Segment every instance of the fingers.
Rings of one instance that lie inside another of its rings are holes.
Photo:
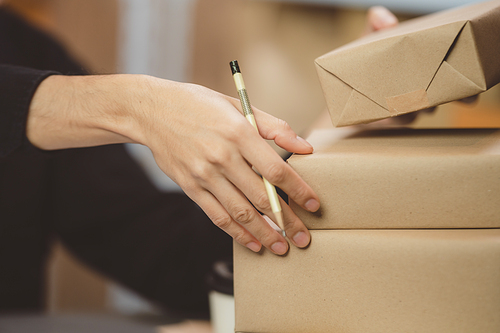
[[[386,8],[381,6],[374,6],[368,10],[366,27],[365,34],[367,34],[381,29],[388,28],[394,26],[398,24],[398,20],[395,15]]]
[[[200,191],[193,199],[202,207],[213,223],[226,232],[238,242],[254,251],[258,252],[261,244],[276,254],[280,255],[285,254],[288,250],[288,244],[284,238],[266,222],[262,216],[256,211],[241,192],[235,188],[233,184],[222,178],[213,182],[216,188],[211,188],[208,185],[207,191]]]
[[[290,152],[302,154],[310,154],[314,150],[311,144],[296,134],[288,124],[287,122],[278,118],[272,116],[257,109],[254,110],[254,111],[260,134],[264,139],[276,141],[274,142],[282,148]]]
[[[314,192],[296,172],[285,162],[278,155],[264,140],[256,140],[252,142],[241,142],[242,149],[241,153],[244,158],[250,163],[272,184],[279,187],[287,193],[289,197],[306,210],[313,212],[319,209],[319,198]]]
[[[242,190],[244,195],[248,198],[259,211],[262,212],[272,219],[276,225],[276,220],[272,210],[266,190],[262,180],[252,169],[243,167],[246,162],[242,160],[239,167],[228,170],[226,176],[236,187]],[[310,241],[310,236],[308,230],[287,204],[279,197],[284,219],[284,229],[288,237],[294,245],[301,248],[307,246]],[[233,171],[238,170],[238,172]]]
[[[285,162],[281,158],[264,140],[258,139],[258,134],[267,139],[275,138],[292,151],[297,150],[312,152],[312,147],[302,142],[290,128],[281,121],[253,107],[256,118],[259,133],[255,133],[251,126],[246,126],[245,130],[241,128],[238,136],[241,155],[252,165],[272,184],[279,187],[289,195],[289,197],[302,207],[310,212],[314,212],[318,210],[320,205],[318,196],[314,192],[290,166]],[[240,109],[233,98],[231,101],[236,108]],[[291,138],[295,136],[295,141]]]
[[[289,206],[280,198],[280,201],[283,213],[284,219],[284,225],[287,237],[291,240],[294,245],[300,248],[305,247],[309,245],[311,239],[310,234],[308,230],[304,225],[302,221],[298,218]]]
[[[195,195],[189,195],[203,210],[214,224],[223,230],[240,244],[247,247],[253,251],[256,252],[260,251],[261,247],[261,243],[249,232],[244,228],[233,220],[217,199],[208,191],[201,191]]]
[[[268,114],[252,106],[255,118],[258,125],[259,134],[266,140],[273,140],[277,145],[286,150],[293,153],[306,154],[312,153],[314,149],[307,141],[297,135],[285,121]],[[239,100],[230,98],[230,101],[239,111],[241,107]]]

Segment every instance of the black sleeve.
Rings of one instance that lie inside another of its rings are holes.
[[[31,69],[27,68],[0,64],[0,158],[4,157],[20,147],[25,140],[25,131],[30,102],[39,84],[47,77],[57,73],[53,71]]]
[[[26,139],[25,128],[30,101],[39,84],[48,76],[57,72],[66,75],[87,73],[55,40],[30,25],[12,12],[0,8],[0,65],[0,77],[0,264],[5,258],[11,265],[0,265],[0,271],[11,269],[11,274],[0,274],[0,312],[3,304],[7,307],[29,308],[42,306],[43,259],[49,237],[57,236],[73,254],[93,268],[168,308],[189,313],[208,312],[208,303],[204,280],[214,261],[223,258],[231,258],[233,240],[213,224],[198,206],[182,193],[161,193],[151,184],[137,164],[130,159],[122,145],[118,145],[44,152],[33,148]]]
[[[55,232],[70,251],[88,265],[164,307],[190,317],[208,313],[208,300],[205,280],[215,261],[232,259],[232,238],[212,223],[200,208],[183,193],[161,193],[151,184],[138,165],[131,161],[122,144],[66,150],[54,155],[54,165],[50,191],[51,221]]]
[[[89,74],[77,61],[73,60],[63,46],[51,36],[33,26],[6,6],[1,6],[0,11],[0,158],[4,157],[18,149],[26,142],[25,133],[26,121],[30,103],[35,91],[40,83],[48,76],[52,74],[74,75]]]

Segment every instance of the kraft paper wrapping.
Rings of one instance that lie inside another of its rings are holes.
[[[309,229],[366,229],[391,228],[500,228],[500,129],[459,129],[429,130],[399,129],[372,131],[350,131],[331,129],[311,136],[332,137],[331,142],[324,142],[312,155],[293,155],[288,161],[291,167],[308,183],[319,196],[321,207],[318,213],[307,212],[294,203],[290,203],[293,210]]]
[[[330,52],[316,59],[315,64],[334,127],[368,122],[407,113],[478,94],[500,82],[500,62],[497,57],[500,52],[500,0],[496,0],[437,13],[404,22],[396,27],[376,32]]]
[[[469,332],[500,333],[500,229],[472,229],[468,230],[311,230],[312,243],[305,251],[291,246],[289,253],[282,258],[267,251],[255,253],[235,243],[235,278],[236,332],[255,333],[315,333],[336,332],[369,333],[398,333],[405,332],[428,333],[446,333]]]

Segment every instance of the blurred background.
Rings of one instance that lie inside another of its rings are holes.
[[[287,121],[297,133],[306,137],[311,125],[316,122],[325,105],[313,62],[315,58],[360,36],[365,28],[366,9],[372,5],[384,5],[395,12],[400,20],[472,2],[463,0],[434,1],[430,0],[309,0],[272,1],[244,0],[9,0],[3,2],[42,30],[48,31],[66,46],[72,55],[95,74],[128,73],[141,73],[181,81],[197,83],[237,98],[228,63],[235,58],[239,61],[252,102],[255,106]],[[156,309],[146,301],[81,265],[60,244],[55,244],[48,269],[47,308],[48,313],[91,312],[109,312],[127,315],[157,314]],[[479,102],[472,106],[452,103],[440,107],[434,114],[420,116],[413,127],[500,127],[500,95],[498,86],[481,96]],[[138,146],[129,146],[130,153],[138,159],[158,187],[167,191],[179,190],[155,165],[147,148]],[[332,126],[327,120],[318,126]]]

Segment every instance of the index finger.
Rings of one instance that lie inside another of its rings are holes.
[[[311,212],[317,211],[320,205],[318,196],[312,189],[263,139],[255,131],[254,136],[248,137],[240,143],[241,151],[242,156],[252,165],[272,184],[279,187],[288,194],[291,199],[305,209]]]

